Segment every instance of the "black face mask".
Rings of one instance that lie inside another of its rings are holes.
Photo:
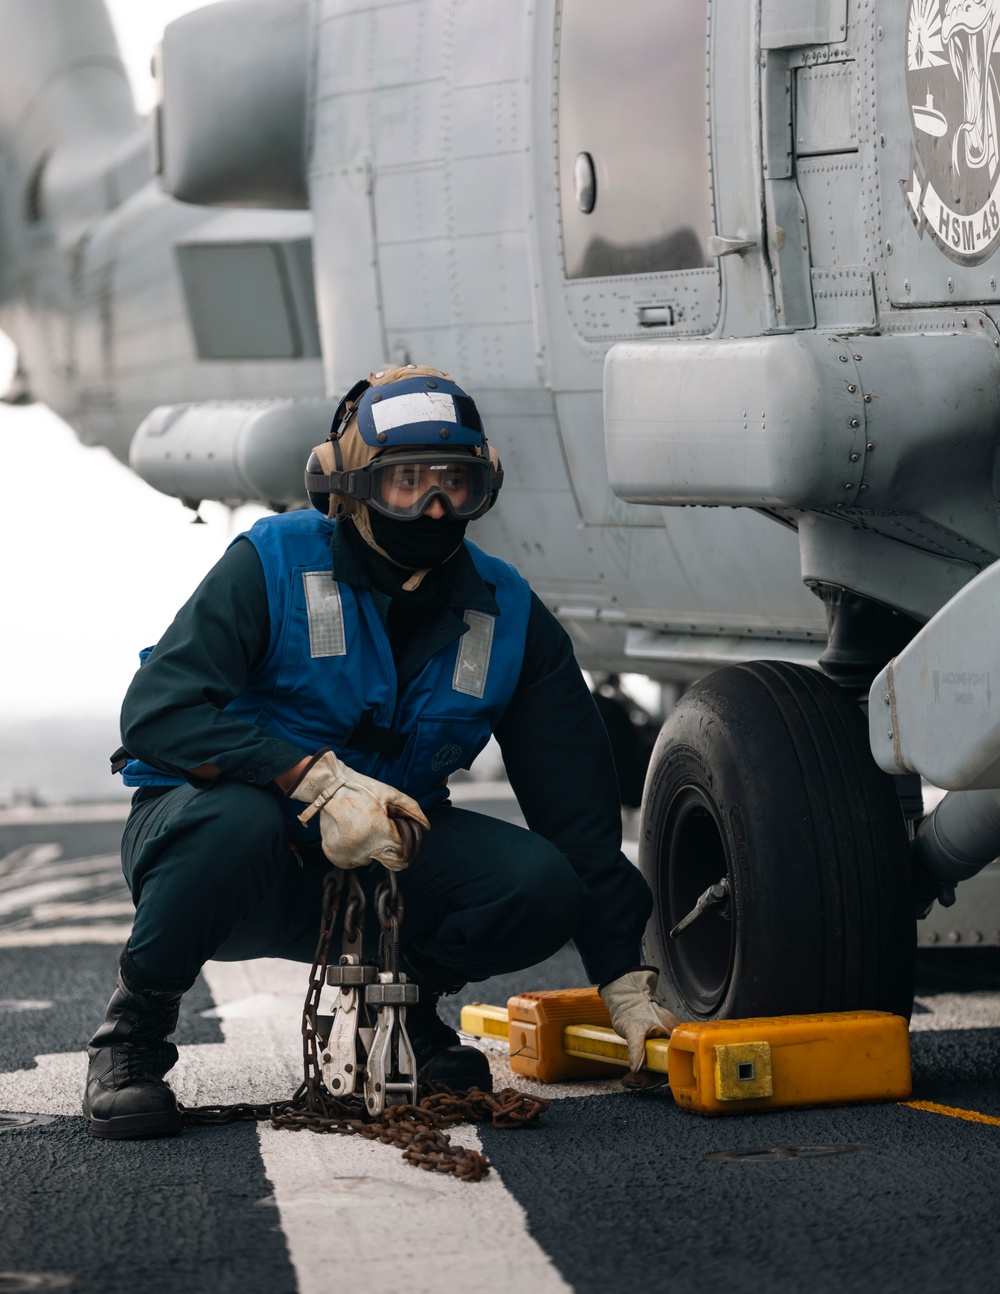
[[[449,517],[433,518],[425,514],[412,520],[391,519],[370,509],[369,515],[372,534],[378,544],[393,561],[408,569],[417,570],[439,566],[451,556],[462,542],[468,522],[464,520],[455,520]]]

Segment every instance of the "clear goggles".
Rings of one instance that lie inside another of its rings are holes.
[[[374,461],[364,469],[368,487],[366,502],[372,508],[389,518],[412,519],[422,516],[434,499],[439,499],[446,513],[455,520],[468,520],[481,513],[488,504],[496,487],[493,467],[488,459],[466,455],[451,456],[434,451],[405,455],[392,455]]]

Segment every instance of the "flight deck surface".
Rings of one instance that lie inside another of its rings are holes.
[[[110,993],[131,910],[116,856],[122,807],[0,815],[0,1113],[41,1115],[38,1121],[0,1131],[0,1291],[62,1289],[100,1294],[317,1294],[340,1290],[425,1292],[618,1291],[906,1291],[994,1289],[1000,1252],[996,1216],[1000,1140],[1000,970],[994,951],[923,953],[911,1036],[916,1106],[891,1104],[703,1120],[678,1110],[666,1090],[626,1094],[615,1081],[547,1087],[518,1079],[518,1085],[553,1098],[538,1128],[520,1133],[462,1127],[453,1136],[486,1151],[494,1171],[472,1185],[410,1168],[394,1148],[353,1138],[294,1133],[251,1124],[187,1128],[178,1139],[104,1143],[91,1138],[78,1108],[86,1065],[85,1044]],[[173,1085],[185,1104],[277,1099],[291,1095],[300,1080],[299,1019],[307,969],[292,962],[210,963],[182,1004]],[[441,1008],[454,1024],[465,1001],[503,1002],[514,991],[580,985],[585,979],[576,953],[568,948],[539,967],[470,987]],[[501,786],[463,787],[463,806],[516,819],[516,806]],[[707,1159],[729,1150],[773,1152],[753,1161]],[[498,1082],[510,1081],[503,1052],[490,1053]],[[815,1157],[788,1157],[787,1147],[822,1147]]]

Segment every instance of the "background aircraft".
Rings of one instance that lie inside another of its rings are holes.
[[[885,662],[1000,553],[994,474],[1000,337],[993,255],[999,240],[996,45],[1000,6],[937,0],[626,0],[409,0],[358,7],[341,0],[228,0],[171,23],[158,60],[161,99],[154,121],[138,120],[100,0],[3,0],[0,20],[0,323],[18,345],[20,370],[8,399],[44,399],[90,443],[105,444],[155,487],[182,499],[301,506],[304,455],[325,436],[337,397],[374,365],[422,361],[455,373],[476,396],[507,470],[503,503],[479,525],[482,544],[516,563],[572,633],[582,665],[597,672],[639,671],[681,685],[727,666],[685,694],[660,736],[644,795],[641,862],[658,898],[647,941],[668,998],[687,1016],[869,1007],[909,1010],[914,956],[909,834],[923,814],[917,773],[886,780],[873,764],[858,703]],[[987,939],[1000,918],[979,908]]]

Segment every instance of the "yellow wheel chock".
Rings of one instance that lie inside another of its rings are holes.
[[[707,1116],[769,1109],[907,1099],[912,1089],[907,1021],[902,1017],[874,1010],[737,1020],[719,1020],[680,1024],[669,1039],[652,1039],[646,1042],[646,1069],[666,1074],[675,1100],[680,1107]],[[547,1083],[609,1076],[609,1066],[627,1068],[627,1044],[610,1028],[610,1018],[595,988],[521,994],[510,999],[506,1009],[477,1003],[462,1009],[461,1028],[471,1035],[509,1042],[512,1071]]]

